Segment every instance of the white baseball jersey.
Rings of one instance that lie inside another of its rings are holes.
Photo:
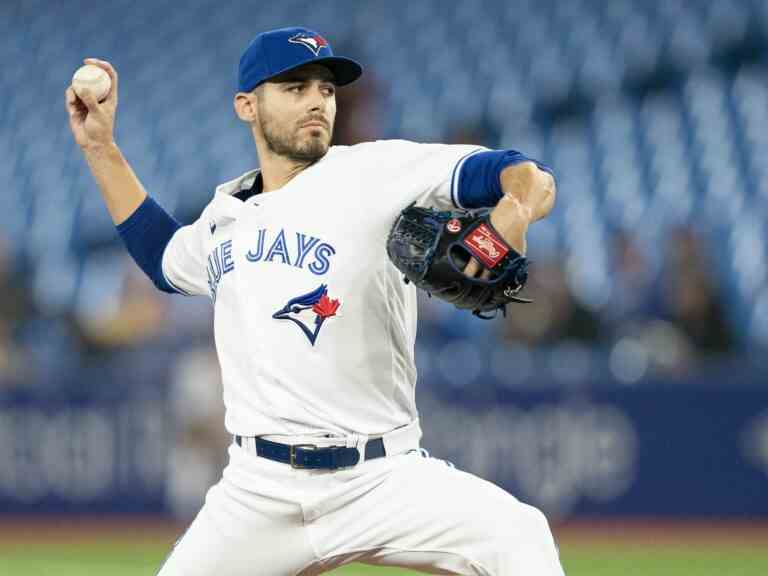
[[[414,421],[418,417],[415,402],[416,370],[414,360],[417,303],[415,287],[406,284],[386,254],[386,237],[400,211],[411,203],[449,209],[457,205],[457,184],[463,161],[472,154],[486,149],[477,146],[426,144],[397,140],[331,147],[321,160],[297,175],[281,189],[255,195],[243,202],[232,195],[251,187],[258,173],[257,169],[221,185],[197,221],[176,231],[164,252],[162,267],[166,280],[184,294],[209,295],[215,305],[215,340],[222,372],[227,431],[244,436],[271,434],[381,434]]]

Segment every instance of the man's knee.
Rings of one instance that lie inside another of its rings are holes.
[[[552,576],[562,574],[555,542],[546,516],[535,507],[512,500],[510,504],[500,509],[500,518],[493,531],[494,565],[498,574],[510,574]]]
[[[532,506],[525,504],[520,504],[524,508],[524,512],[528,517],[528,524],[531,531],[537,538],[542,538],[547,541],[553,540],[549,523],[543,512]]]
[[[498,508],[496,520],[492,528],[494,532],[494,538],[507,544],[511,541],[520,542],[546,542],[552,539],[549,524],[544,514],[535,507],[513,500],[508,505]]]

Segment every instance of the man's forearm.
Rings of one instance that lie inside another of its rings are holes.
[[[534,162],[523,162],[515,165],[508,166],[501,172],[500,181],[503,194],[491,214],[491,223],[512,247],[521,254],[525,254],[527,246],[526,235],[529,225],[547,215],[553,207],[555,198],[555,183],[553,178],[547,171],[539,169]]]
[[[117,225],[125,221],[142,203],[147,196],[147,194],[138,178],[116,144],[83,150],[84,156],[97,183],[113,221]]]

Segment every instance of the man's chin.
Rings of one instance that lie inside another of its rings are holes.
[[[304,143],[296,152],[296,156],[308,160],[317,160],[326,154],[330,144],[323,138],[313,138]]]

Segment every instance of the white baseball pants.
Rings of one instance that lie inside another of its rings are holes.
[[[256,456],[246,448],[234,444],[229,448],[230,460],[221,481],[209,490],[203,508],[177,543],[160,571],[158,576],[304,576],[320,574],[350,562],[405,567],[423,573],[496,576],[563,576],[557,550],[545,516],[491,483],[457,469],[418,450],[363,462],[352,468],[330,471],[302,470]]]

